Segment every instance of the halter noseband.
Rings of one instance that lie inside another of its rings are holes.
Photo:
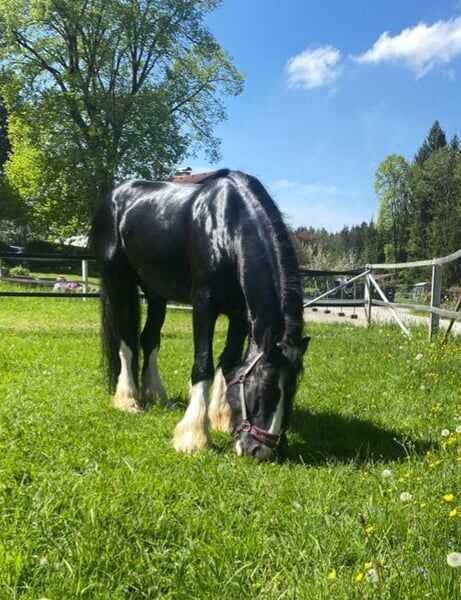
[[[263,352],[259,352],[245,370],[238,375],[227,384],[227,388],[238,384],[240,387],[240,397],[242,416],[242,420],[240,424],[236,429],[237,433],[242,432],[247,432],[258,441],[271,448],[275,448],[279,441],[280,435],[273,434],[252,424],[248,417],[248,413],[245,394],[245,380],[257,363],[263,356]]]

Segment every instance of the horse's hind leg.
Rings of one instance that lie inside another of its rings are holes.
[[[214,372],[212,346],[215,322],[218,314],[211,300],[208,289],[201,289],[194,294],[193,309],[194,353],[194,362],[191,375],[190,398],[188,407],[184,416],[180,423],[176,426],[174,434],[174,446],[177,451],[192,453],[209,445],[208,422],[207,408],[209,391]]]
[[[157,361],[160,344],[160,336],[161,328],[164,322],[166,309],[166,301],[160,298],[149,296],[147,300],[148,305],[146,322],[140,338],[144,358],[142,372],[141,400],[144,406],[149,406],[157,400],[165,406],[167,402],[167,396],[159,374]]]
[[[229,323],[225,347],[219,359],[219,365],[214,378],[212,395],[208,413],[211,426],[213,429],[229,433],[232,431],[230,406],[226,400],[226,392],[227,386],[225,377],[230,371],[241,363],[244,343],[248,332],[248,324],[246,316],[242,313],[236,313],[229,316]]]
[[[120,264],[108,264],[102,269],[103,294],[102,298],[103,306],[103,326],[107,359],[111,386],[115,391],[112,402],[115,407],[128,412],[137,412],[141,410],[137,400],[138,364],[139,303],[136,276],[128,265]]]

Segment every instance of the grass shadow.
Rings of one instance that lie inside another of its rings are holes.
[[[397,461],[414,454],[421,455],[437,447],[437,443],[429,440],[412,439],[401,431],[384,429],[370,421],[347,417],[332,413],[313,413],[304,409],[296,408],[293,413],[291,423],[289,441],[282,446],[280,454],[280,459],[303,464],[323,464],[329,462],[352,463],[360,464],[377,461]]]

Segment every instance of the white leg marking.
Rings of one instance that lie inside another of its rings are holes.
[[[158,368],[158,348],[155,348],[150,355],[148,365],[143,375],[143,378],[141,390],[141,395],[143,402],[147,405],[154,403],[157,399],[164,407],[167,403],[167,396],[162,382],[160,376]]]
[[[216,372],[214,380],[211,400],[208,413],[211,426],[214,430],[218,430],[228,433],[232,432],[231,419],[231,412],[230,407],[226,399],[226,393],[227,385],[221,369],[220,367]]]
[[[180,423],[176,426],[174,434],[174,446],[177,451],[188,453],[192,453],[209,445],[207,407],[209,390],[211,381],[203,381],[191,386],[190,399],[189,404],[185,414]]]
[[[283,418],[284,414],[284,391],[282,378],[281,377],[278,384],[280,391],[280,398],[269,429],[269,433],[276,435],[279,435],[282,427]]]
[[[131,368],[132,352],[125,342],[121,341],[119,353],[121,364],[121,368],[117,383],[116,390],[113,400],[113,405],[117,408],[129,412],[140,412],[141,410],[136,398],[137,396],[137,392]]]
[[[242,456],[243,454],[243,452],[240,440],[237,440],[235,444],[235,449],[238,456]]]

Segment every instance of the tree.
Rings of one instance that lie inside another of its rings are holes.
[[[0,85],[14,126],[10,132],[14,155],[9,175],[16,184],[30,190],[33,206],[46,206],[49,202],[48,219],[64,213],[86,223],[100,198],[112,188],[116,179],[137,176],[156,178],[165,177],[180,160],[202,147],[212,160],[218,157],[219,143],[212,133],[215,125],[225,117],[223,96],[238,94],[242,87],[242,77],[233,66],[227,53],[221,49],[203,23],[205,15],[219,4],[218,0],[22,0],[4,0],[0,5],[0,29],[3,33],[0,52],[8,76]],[[40,174],[32,189],[30,179],[19,184],[21,168],[14,162],[33,161]]]
[[[8,154],[10,150],[10,145],[7,128],[7,115],[6,108],[0,96],[0,180],[3,175],[3,167],[8,157]]]
[[[387,241],[387,259],[395,262],[406,260],[406,249],[408,236],[409,214],[409,202],[410,194],[408,174],[410,166],[402,156],[394,154],[387,157],[378,168],[375,177],[375,189],[380,201],[379,215],[377,225],[378,229]]]
[[[446,146],[447,144],[446,136],[440,125],[438,120],[436,120],[431,127],[427,136],[422,145],[415,156],[415,162],[421,165],[428,159],[431,154]]]

